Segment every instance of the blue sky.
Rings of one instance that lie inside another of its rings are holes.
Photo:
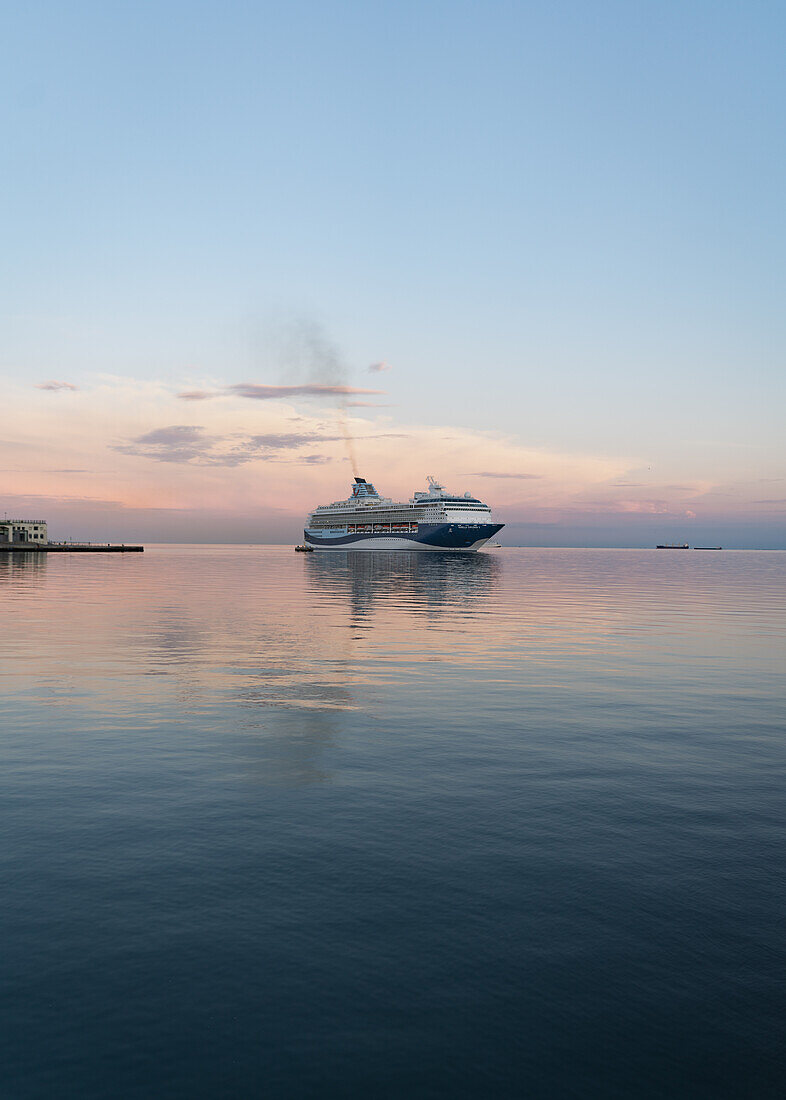
[[[6,9],[0,36],[3,180],[0,373],[28,442],[34,441],[38,396],[88,428],[97,416],[94,464],[129,431],[117,409],[116,438],[103,440],[107,409],[89,398],[101,378],[132,384],[181,388],[288,381],[276,335],[295,316],[319,326],[337,348],[351,384],[368,385],[367,365],[385,360],[386,410],[360,412],[370,432],[444,429],[480,434],[467,453],[491,434],[524,450],[612,462],[615,479],[638,484],[646,474],[677,529],[682,505],[664,487],[688,482],[712,530],[741,524],[763,544],[786,545],[783,430],[786,271],[784,115],[786,9],[775,3],[369,3],[163,4],[28,4]],[[51,484],[13,457],[2,461],[10,496],[110,500],[98,485]],[[625,508],[621,515],[594,517],[618,541],[651,539],[638,512]],[[582,478],[560,498],[558,528],[591,523]],[[151,404],[148,429],[205,422],[176,414]],[[536,505],[524,493],[508,522],[536,523]],[[79,389],[56,397],[33,388],[47,379],[65,380]],[[328,479],[339,496],[347,471],[338,465]],[[404,465],[391,489],[411,492]],[[594,497],[615,508],[614,494],[601,485]],[[424,462],[441,458],[419,438]],[[18,456],[20,437],[6,440]]]

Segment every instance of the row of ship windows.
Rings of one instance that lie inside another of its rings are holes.
[[[390,523],[358,524],[348,524],[347,529],[348,533],[372,532],[389,532],[394,533],[417,532],[418,528],[418,524],[414,522],[405,523],[401,522],[398,523],[392,522]]]
[[[347,533],[413,533],[418,531],[418,524],[413,522],[407,523],[393,523],[345,524]],[[317,529],[328,530],[336,528],[329,525],[313,524],[311,529]],[[340,530],[345,529],[341,526]]]
[[[387,512],[381,511],[368,517],[371,520],[390,522],[407,522],[413,519],[412,513],[400,512]],[[347,522],[358,517],[356,512],[348,513],[335,512],[331,514],[319,511],[314,513],[314,520],[323,519],[333,522],[337,520]],[[480,506],[462,506],[456,509],[448,508],[444,509],[444,514],[448,516],[457,512],[474,511],[488,514],[489,510],[484,504]],[[420,510],[416,515],[421,516],[431,514]]]
[[[375,516],[363,517],[365,522],[370,523],[405,523],[413,522],[413,518],[407,515],[385,514]],[[329,525],[341,524],[357,522],[358,518],[356,515],[351,517],[341,516],[326,516],[314,515],[312,525],[317,525],[321,523]]]

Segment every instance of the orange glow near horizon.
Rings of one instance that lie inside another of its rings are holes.
[[[457,493],[469,490],[485,499],[505,522],[561,523],[580,522],[587,516],[669,517],[688,522],[703,510],[741,516],[751,509],[750,494],[704,480],[660,484],[640,459],[563,453],[525,447],[518,440],[495,433],[443,426],[399,424],[386,412],[371,419],[314,402],[252,401],[235,395],[208,402],[185,402],[164,385],[108,377],[87,390],[41,389],[18,384],[6,391],[6,434],[2,444],[7,506],[40,509],[63,505],[76,514],[97,509],[106,514],[153,512],[220,515],[227,524],[238,518],[267,515],[279,523],[299,519],[317,504],[347,496],[352,474],[342,421],[345,416],[361,474],[372,480],[383,495],[406,500],[433,472]]]

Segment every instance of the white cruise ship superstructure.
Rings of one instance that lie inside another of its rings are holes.
[[[451,494],[433,478],[428,477],[428,491],[417,492],[405,503],[380,496],[373,485],[361,477],[355,477],[351,495],[346,499],[317,507],[309,516],[304,532],[305,544],[315,549],[334,550],[393,550],[473,552],[479,549],[505,525],[492,523],[491,508],[469,493],[459,496]]]

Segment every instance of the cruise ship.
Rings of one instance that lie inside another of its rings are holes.
[[[469,493],[459,496],[450,493],[432,477],[428,478],[428,490],[417,492],[405,504],[380,496],[373,484],[360,477],[355,477],[351,495],[346,499],[317,507],[309,516],[304,532],[304,544],[320,550],[389,550],[475,552],[505,525],[493,523],[490,508]]]

